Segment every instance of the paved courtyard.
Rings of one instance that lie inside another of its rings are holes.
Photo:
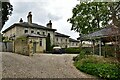
[[[61,54],[63,55],[57,54],[59,55],[53,54],[36,54],[33,56],[25,56],[13,53],[4,52],[0,52],[1,55],[2,53],[2,77],[5,78],[92,78],[92,76],[85,74],[79,71],[73,66],[73,62],[72,60],[73,56],[77,56],[74,54]]]

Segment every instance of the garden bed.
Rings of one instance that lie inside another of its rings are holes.
[[[115,78],[119,79],[120,77],[120,64],[117,60],[117,59],[112,57],[106,58],[102,57],[104,56],[91,55],[83,56],[82,53],[80,57],[80,55],[74,58],[75,62],[74,60],[74,66],[75,64],[76,68],[83,72],[96,76],[102,78]]]

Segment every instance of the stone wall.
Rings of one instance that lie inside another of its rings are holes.
[[[17,53],[25,55],[27,55],[28,57],[29,53],[29,48],[27,42],[27,40],[18,39],[14,41],[14,50],[15,48],[14,52]]]
[[[63,48],[69,47],[69,38],[65,37],[59,37],[55,36],[55,41],[54,45],[57,45]]]
[[[29,37],[28,42],[30,51],[33,50],[33,45],[35,41],[36,45],[36,53],[40,53],[44,51],[45,49],[46,51],[46,39],[45,38],[41,38]],[[42,40],[42,46],[40,46],[40,40]],[[30,43],[31,40],[32,43]]]
[[[17,53],[24,55],[30,56],[31,55],[35,53],[42,53],[40,52],[44,53],[43,52],[46,48],[46,42],[45,38],[38,38],[36,37],[37,38],[33,37],[28,37],[30,38],[26,37],[28,38],[22,37],[20,38],[19,38],[14,41],[14,46],[13,44],[14,48],[14,52]],[[40,46],[40,40],[42,39],[42,46]],[[33,46],[34,42],[36,45],[36,47]],[[37,49],[34,49],[35,48]]]

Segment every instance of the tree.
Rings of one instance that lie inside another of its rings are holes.
[[[111,17],[110,17],[112,20],[114,25],[117,25],[115,26],[120,27],[119,24],[120,26],[120,1],[118,2],[110,3],[108,4],[110,9],[110,13]]]
[[[2,8],[1,11],[2,16],[0,16],[2,21],[0,24],[3,24],[0,26],[0,28],[1,26],[0,31],[1,29],[5,23],[9,18],[9,17],[12,13],[13,9],[13,6],[9,3],[11,2],[0,2],[1,8]]]
[[[120,11],[120,2],[80,2],[80,4],[78,4],[73,8],[72,13],[73,13],[72,17],[67,20],[72,24],[72,26],[71,30],[74,30],[80,33],[81,34],[87,34],[91,32],[93,32],[102,28],[106,25],[107,25],[110,20],[112,20],[112,21],[114,24],[119,23],[120,16],[118,15]]]
[[[81,34],[88,34],[95,31],[100,29],[104,27],[107,27],[105,26],[109,24],[107,23],[111,21],[111,23],[118,27],[119,27],[118,34],[114,35],[115,37],[115,47],[117,52],[114,52],[118,54],[119,60],[120,58],[120,34],[119,36],[120,32],[120,1],[118,2],[79,2],[81,3],[77,5],[73,8],[72,13],[73,13],[72,17],[67,20],[72,24],[72,26],[71,30],[74,30],[80,33]],[[112,37],[113,37],[113,35],[109,35]]]
[[[50,51],[51,49],[51,45],[50,34],[48,34],[48,36],[46,38],[46,51]]]

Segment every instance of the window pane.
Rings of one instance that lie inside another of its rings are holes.
[[[43,32],[43,35],[45,35],[45,32]]]
[[[28,30],[25,30],[24,33],[28,33]]]
[[[42,46],[42,39],[40,39],[40,46]]]
[[[37,32],[38,36],[40,33],[41,32]]]
[[[31,31],[31,33],[34,33],[34,31]]]

